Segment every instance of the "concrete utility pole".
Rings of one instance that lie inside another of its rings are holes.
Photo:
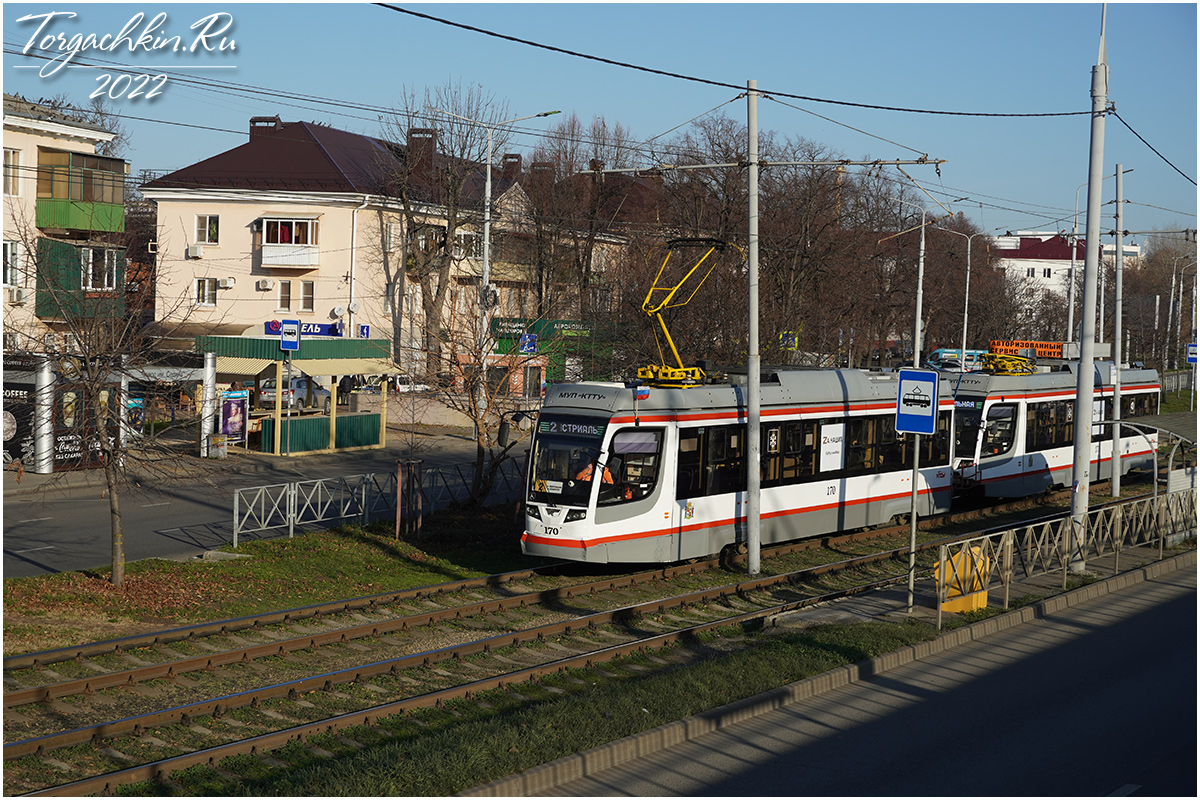
[[[761,358],[759,346],[759,323],[758,204],[758,132],[756,79],[747,82],[748,116],[748,278],[749,290],[748,333],[747,480],[747,512],[748,574],[753,577],[760,572],[761,547],[760,508],[761,482],[761,397]]]
[[[1080,344],[1080,361],[1077,376],[1077,394],[1074,437],[1072,515],[1071,527],[1073,552],[1071,566],[1073,572],[1081,573],[1087,568],[1082,556],[1085,543],[1091,473],[1091,440],[1095,382],[1095,318],[1097,303],[1097,278],[1100,260],[1100,233],[1102,169],[1108,82],[1108,71],[1105,36],[1106,5],[1102,9],[1100,42],[1097,63],[1093,69],[1091,86],[1092,108],[1085,240],[1086,244]]]
[[[1113,384],[1113,427],[1111,467],[1112,472],[1111,483],[1112,497],[1119,497],[1121,493],[1121,465],[1122,459],[1121,436],[1121,370],[1123,362],[1122,337],[1123,289],[1123,178],[1121,164],[1116,165],[1116,208],[1115,212],[1116,236],[1114,303]]]

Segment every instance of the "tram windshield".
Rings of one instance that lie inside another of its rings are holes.
[[[528,500],[557,505],[587,506],[592,480],[598,468],[601,444],[606,428],[606,421],[590,417],[556,414],[543,412],[539,417],[537,434],[533,446]]]
[[[956,403],[955,412],[955,443],[954,454],[956,458],[964,458],[973,459],[982,425],[983,400],[958,399]]]

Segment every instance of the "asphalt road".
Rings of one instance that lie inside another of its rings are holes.
[[[233,540],[233,494],[235,489],[305,480],[394,471],[403,451],[398,445],[385,448],[333,455],[300,456],[289,458],[239,454],[221,463],[227,470],[214,486],[195,481],[157,488],[130,489],[121,493],[127,562],[150,558],[189,559]],[[111,535],[109,501],[102,490],[102,476],[94,470],[91,475],[72,473],[64,484],[62,476],[26,475],[19,486],[11,473],[4,473],[3,536],[3,577],[21,577],[106,566],[111,563]],[[434,436],[420,456],[427,466],[467,463],[474,457],[474,445],[466,436]],[[251,535],[267,539],[286,534],[286,528]]]
[[[923,660],[547,791],[552,796],[1197,796],[1196,571],[1192,566]]]

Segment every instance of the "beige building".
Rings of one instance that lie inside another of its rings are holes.
[[[4,353],[74,351],[70,317],[86,303],[105,302],[106,308],[123,313],[125,292],[124,223],[124,182],[129,168],[124,160],[97,155],[97,147],[112,140],[114,134],[42,105],[5,94],[3,106],[4,150],[3,285]]]

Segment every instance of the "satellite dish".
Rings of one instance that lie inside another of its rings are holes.
[[[346,307],[341,305],[333,307],[333,315],[340,318],[345,315],[346,311]]]
[[[360,308],[360,303],[357,301],[353,301],[348,305],[348,309],[350,313],[357,313]]]

